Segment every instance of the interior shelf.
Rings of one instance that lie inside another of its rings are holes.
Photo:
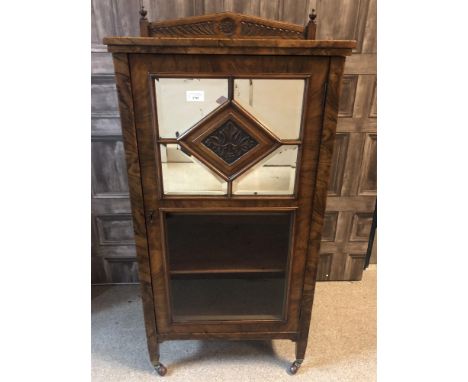
[[[211,257],[200,255],[198,256],[194,254],[194,258],[187,258],[181,257],[176,259],[172,259],[170,274],[173,275],[206,274],[215,273],[232,274],[239,273],[243,274],[252,273],[285,273],[284,265],[280,258],[246,259],[239,260],[228,256],[232,255],[224,251],[224,253],[212,253]],[[194,259],[196,257],[198,261]]]

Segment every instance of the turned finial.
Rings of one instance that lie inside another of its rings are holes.
[[[311,13],[309,15],[309,20],[304,30],[306,39],[314,40],[315,39],[316,31],[317,27],[316,20],[317,15],[315,9],[312,9]]]
[[[148,12],[147,11],[144,7],[143,2],[144,1],[140,0],[140,9],[139,13],[141,17],[139,22],[140,26],[140,36],[143,37],[148,37],[149,35],[148,31],[149,23],[149,22],[146,16]]]
[[[139,12],[139,13],[141,16],[140,20],[146,20],[147,10],[146,11],[144,7],[142,4]]]
[[[313,8],[310,14],[309,13],[309,18],[310,22],[314,23],[315,25],[316,23],[316,18],[317,16],[315,8],[314,10]]]

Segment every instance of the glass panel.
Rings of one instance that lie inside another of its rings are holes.
[[[161,156],[164,194],[180,195],[187,194],[210,195],[225,195],[227,192],[227,183],[220,177],[211,172],[205,165],[201,163],[195,158],[184,153],[178,144],[161,144],[160,147]]]
[[[172,278],[171,283],[173,306],[173,318],[174,322],[187,321],[221,320],[274,319],[281,320],[282,312],[284,288],[284,278],[268,278],[262,277],[258,278],[251,276],[246,278],[240,277],[218,277],[211,279],[207,277],[190,278],[186,277]]]
[[[244,108],[261,122],[276,135],[281,139],[299,139],[301,121],[305,80],[301,79],[235,79],[234,84],[234,99]]]
[[[159,138],[175,138],[183,133],[225,102],[228,96],[228,79],[222,79],[173,78],[159,78],[155,80],[157,112],[159,133]]]
[[[193,214],[171,213],[166,214],[167,244],[167,254],[170,272],[170,287],[173,321],[255,319],[282,319],[285,296],[292,216],[290,212],[284,213],[231,213]]]
[[[296,166],[298,150],[298,145],[283,145],[276,150],[262,161],[233,181],[233,193],[236,195],[292,195],[294,191],[296,172]]]

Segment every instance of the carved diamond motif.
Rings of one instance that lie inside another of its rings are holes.
[[[226,180],[233,180],[245,171],[277,148],[281,144],[276,137],[243,109],[233,102],[229,102],[209,115],[185,133],[178,137],[178,141],[184,151],[193,156]]]
[[[215,153],[228,164],[231,164],[237,160],[246,153],[256,146],[259,143],[255,140],[232,120],[228,120],[222,125],[214,131],[201,142]]]

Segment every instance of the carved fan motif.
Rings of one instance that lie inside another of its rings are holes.
[[[150,26],[149,31],[150,35],[173,36],[196,36],[215,35],[215,22],[208,21],[202,22],[182,25],[164,26]]]
[[[302,32],[293,30],[289,30],[284,28],[274,27],[257,23],[245,21],[241,21],[241,33],[246,36],[276,36],[280,35],[284,37],[299,38],[302,36]]]
[[[149,22],[142,14],[142,36],[159,37],[212,38],[212,37],[221,38],[271,38],[300,39],[304,39],[305,28],[299,25],[271,20],[267,20],[252,16],[228,12],[222,13],[196,16],[175,20],[169,20],[157,22]]]
[[[232,164],[234,162],[258,144],[253,138],[231,120],[228,120],[211,134],[201,142],[215,153],[228,164]]]

